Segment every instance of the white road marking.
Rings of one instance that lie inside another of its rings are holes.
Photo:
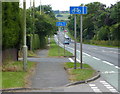
[[[118,66],[115,66],[115,68],[120,69]]]
[[[67,58],[71,61],[69,62],[73,62],[75,61],[71,58]]]
[[[94,59],[99,60],[101,59],[94,57],[93,56]]]
[[[103,86],[110,87],[111,87],[111,85],[107,84],[109,85],[105,85]]]
[[[115,89],[108,89],[112,92],[119,92]]]
[[[82,53],[90,57],[91,55],[88,54],[84,52]]]
[[[89,84],[89,86],[97,86],[94,84]]]
[[[101,61],[109,65],[114,66],[114,64],[112,64],[106,61]],[[82,53],[85,54],[85,55],[90,57],[92,56],[84,52]],[[93,58],[97,60],[101,60],[101,59],[94,57]],[[73,50],[75,49],[70,47],[69,47],[65,47]],[[120,69],[118,66],[115,66],[115,68]],[[80,62],[80,60],[76,60],[79,62]],[[81,52],[79,50],[76,51]],[[61,45],[63,45],[62,43]],[[108,73],[107,71],[106,73]]]
[[[80,60],[79,59],[75,59],[79,62],[80,64]]]
[[[114,65],[106,61],[101,61],[109,65],[114,66]]]
[[[100,89],[93,89],[94,92],[101,92]]]
[[[100,81],[104,86],[112,92],[118,92],[118,91],[105,81]]]
[[[101,92],[101,90],[94,84],[89,84],[89,85],[94,92]]]
[[[106,83],[106,81],[99,81],[102,83]]]
[[[114,88],[110,86],[108,86],[105,88],[112,89]]]
[[[106,74],[111,73],[118,73],[114,71],[104,71],[106,72],[101,72]]]
[[[90,87],[93,89],[98,89],[98,87]]]

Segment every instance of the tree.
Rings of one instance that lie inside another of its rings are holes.
[[[20,19],[19,10],[20,12],[19,7],[19,3],[17,2],[3,2],[2,5],[2,35],[3,33],[2,40],[2,45],[3,49],[11,48],[15,48],[19,49],[21,40],[22,33]]]

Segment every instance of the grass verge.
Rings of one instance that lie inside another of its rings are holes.
[[[24,87],[28,84],[28,78],[31,74],[33,70],[34,66],[35,68],[35,63],[33,62],[29,62],[29,60],[27,64],[28,66],[27,67],[28,71],[26,72],[23,71],[23,62],[21,61],[17,61],[15,62],[14,62],[4,65],[2,71],[3,69],[2,76],[2,87],[3,89],[7,88],[11,88]]]
[[[54,39],[52,38],[51,37],[50,47],[48,55],[49,56],[72,56],[72,53],[71,53],[67,51],[65,51],[65,55],[64,54],[64,49],[60,47],[55,43]],[[58,51],[58,47],[59,47],[59,54]]]
[[[83,44],[93,45],[97,46],[108,47],[115,48],[119,48],[119,42],[117,41],[111,41],[97,40],[83,40]],[[74,40],[74,38],[68,31],[67,34],[70,38]],[[77,38],[77,42],[80,42],[79,38],[78,40]]]
[[[80,63],[77,63],[76,67],[77,66],[77,69],[73,69],[74,67],[74,63],[70,62],[68,62],[64,64],[64,66],[68,73],[70,82],[81,81],[87,80],[88,79],[92,77],[96,74],[96,72],[93,68],[92,70],[92,67],[87,64],[83,64],[83,69],[78,68],[79,66],[80,68]]]

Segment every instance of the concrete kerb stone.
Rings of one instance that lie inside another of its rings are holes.
[[[96,75],[93,77],[89,79],[83,81],[79,81],[71,83],[70,83],[64,86],[66,87],[74,85],[82,84],[87,83],[93,81],[94,81],[99,78],[100,78],[100,73],[101,72],[97,71],[97,75]]]

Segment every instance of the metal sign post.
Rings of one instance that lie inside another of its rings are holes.
[[[81,63],[80,67],[82,69],[83,68],[82,65],[82,15],[80,15],[80,42],[81,40],[80,45],[80,58],[81,62],[80,65]]]
[[[59,37],[60,27],[62,26],[66,26],[66,22],[56,22],[56,26],[58,26],[58,56],[60,52],[59,45]]]
[[[60,52],[59,45],[59,37],[60,27],[58,27],[58,57]]]
[[[75,20],[75,27],[74,25],[75,31],[74,29],[75,33],[75,59],[74,63],[75,61],[74,68],[75,70],[76,68],[76,14],[81,14],[80,17],[81,21],[80,19],[80,29],[81,27],[80,34],[81,34],[80,37],[81,42],[80,45],[80,56],[81,62],[80,67],[82,70],[82,14],[87,14],[87,7],[83,6],[74,6],[70,7],[70,14],[75,14],[74,22]]]
[[[74,51],[74,57],[75,55],[74,64],[74,69],[76,69],[76,15],[74,15],[74,36],[75,40],[74,44],[75,42],[74,46],[75,44],[74,48],[75,46]]]
[[[68,30],[64,30],[64,43],[65,41],[65,34],[67,31]],[[64,45],[64,57],[65,55],[65,43]]]
[[[65,43],[64,45],[64,57],[65,55]],[[65,30],[64,32],[64,43],[65,41]]]

